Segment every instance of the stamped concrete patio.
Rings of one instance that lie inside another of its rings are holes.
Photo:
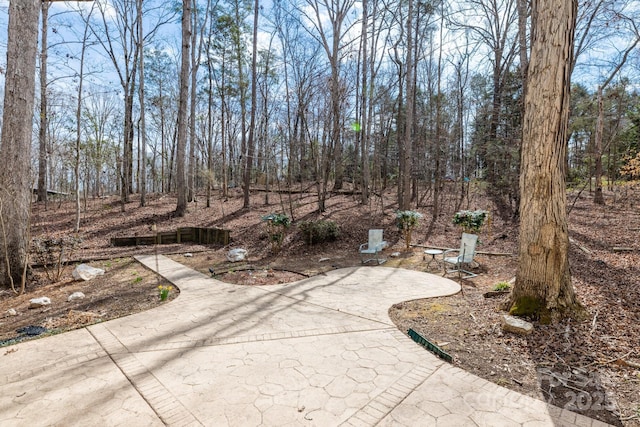
[[[393,303],[419,298],[453,295],[461,289],[456,282],[431,274],[383,267],[344,268],[295,283],[261,287],[238,286],[217,281],[164,257],[140,256],[137,261],[158,272],[181,289],[179,298],[156,309],[66,333],[0,349],[0,425],[7,426],[287,426],[600,426],[605,424],[547,404],[496,385],[443,362],[398,331],[386,313]]]

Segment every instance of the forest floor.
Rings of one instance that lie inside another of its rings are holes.
[[[640,205],[640,188],[629,186],[607,193],[607,205],[596,206],[587,192],[569,194],[570,261],[573,285],[585,312],[579,319],[569,319],[550,325],[534,322],[534,332],[524,337],[501,331],[500,321],[508,295],[484,297],[498,283],[514,279],[517,262],[517,224],[500,218],[478,188],[472,187],[461,202],[452,186],[441,204],[441,215],[432,222],[432,205],[417,208],[425,216],[413,235],[413,245],[408,251],[395,224],[394,190],[372,199],[368,206],[360,204],[357,195],[335,194],[327,200],[325,213],[317,214],[316,195],[300,191],[290,195],[255,191],[249,209],[242,209],[242,197],[237,189],[225,200],[217,196],[207,209],[203,196],[191,205],[185,218],[174,217],[176,198],[164,195],[149,195],[147,206],[141,209],[137,198],[123,208],[116,198],[89,199],[82,211],[80,234],[74,235],[74,203],[68,201],[33,204],[31,235],[40,241],[79,238],[74,247],[68,244],[62,257],[65,261],[58,271],[55,259],[42,269],[43,255],[34,252],[25,294],[19,295],[8,289],[0,291],[0,345],[7,346],[41,330],[23,327],[36,326],[47,328],[43,335],[61,332],[162,305],[158,287],[169,285],[131,259],[134,254],[165,254],[208,275],[213,268],[217,279],[242,285],[265,285],[293,281],[336,268],[360,265],[357,247],[366,241],[368,228],[383,228],[385,240],[389,242],[386,265],[441,274],[441,266],[425,261],[424,248],[453,248],[459,245],[460,229],[450,222],[457,209],[489,209],[491,220],[480,232],[475,278],[462,280],[463,292],[451,297],[402,302],[390,308],[390,316],[403,332],[412,328],[453,356],[453,364],[500,385],[615,425],[640,426]],[[232,244],[225,246],[179,244],[114,248],[110,243],[111,237],[142,236],[189,226],[225,228],[231,231]],[[320,219],[333,220],[342,230],[336,242],[307,246],[296,223]],[[293,210],[294,223],[287,233],[280,252],[273,255],[262,216],[276,211],[289,213]],[[87,282],[74,281],[70,273],[78,261],[106,270],[104,275]],[[246,248],[249,257],[243,262],[229,263],[224,255],[232,248]],[[49,296],[51,304],[42,308],[28,309],[30,298]],[[67,302],[68,296],[77,291],[85,293],[85,298]],[[180,290],[172,288],[168,300],[175,298]]]

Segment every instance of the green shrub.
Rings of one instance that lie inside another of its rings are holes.
[[[466,210],[462,210],[454,214],[453,223],[462,227],[464,232],[469,233],[477,233],[484,223],[488,215],[488,212],[483,210],[470,211]]]
[[[319,220],[315,221],[304,221],[299,224],[299,228],[304,237],[307,244],[311,245],[330,241],[334,241],[338,239],[340,232],[338,225],[334,221],[326,220]]]
[[[280,251],[285,234],[285,230],[290,226],[291,222],[290,218],[284,214],[272,213],[262,217],[262,220],[267,222],[267,233],[272,245],[272,251],[276,253]]]
[[[493,291],[501,292],[503,291],[507,291],[509,290],[511,286],[510,283],[509,283],[505,281],[501,281],[501,282],[496,283],[493,288]]]

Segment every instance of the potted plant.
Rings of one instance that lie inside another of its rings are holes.
[[[422,214],[415,211],[407,210],[402,211],[396,211],[396,225],[402,232],[406,247],[407,251],[409,249],[411,242],[412,233],[413,229],[418,225],[419,219],[423,217]]]

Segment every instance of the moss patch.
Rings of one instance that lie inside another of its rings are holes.
[[[509,310],[509,314],[514,316],[527,317],[540,321],[545,324],[551,322],[551,316],[549,310],[546,308],[545,301],[527,296],[522,296],[524,297],[517,298],[512,304]]]

